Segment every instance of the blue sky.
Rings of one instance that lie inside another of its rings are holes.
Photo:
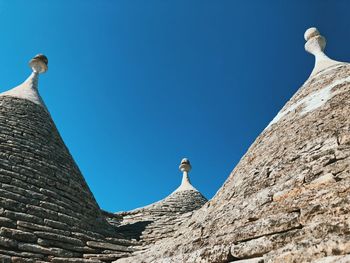
[[[307,78],[313,67],[313,57],[304,51],[304,30],[315,25],[328,40],[326,51],[331,58],[350,62],[350,21],[348,17],[350,2],[325,0],[303,1],[257,1],[158,0],[142,1],[124,0],[116,1],[108,0],[0,1],[1,63],[0,91],[4,91],[22,82],[30,73],[27,63],[36,53],[45,53],[49,59],[49,71],[40,78],[40,91],[63,138],[83,173],[101,208],[111,211],[129,210],[164,198],[180,184],[181,178],[178,166],[182,156],[191,159],[193,169],[190,175],[193,183],[208,199],[213,196],[254,140]]]

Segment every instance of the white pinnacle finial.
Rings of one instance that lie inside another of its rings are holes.
[[[192,190],[197,191],[191,184],[188,174],[192,167],[191,166],[190,162],[187,158],[183,158],[180,164],[179,168],[183,173],[183,175],[181,185],[174,191],[177,192],[181,191]]]
[[[326,55],[323,52],[325,48],[326,44],[326,40],[319,32],[316,27],[312,27],[308,29],[307,29],[304,34],[304,39],[307,41],[305,45],[305,50],[310,53],[316,56],[322,55]]]
[[[313,70],[311,74],[311,76],[327,68],[336,64],[340,63],[340,62],[330,59],[324,52],[324,51],[326,44],[326,40],[319,32],[316,27],[312,27],[308,29],[304,32],[304,37],[307,42],[305,44],[305,50],[315,56],[315,65]]]
[[[34,58],[30,60],[29,65],[32,68],[33,72],[38,73],[45,73],[48,69],[48,60],[46,56],[42,54],[39,54],[34,57]]]
[[[180,171],[185,172],[187,172],[188,173],[191,169],[192,168],[190,162],[187,158],[183,158],[181,162],[179,167]]]
[[[48,61],[47,57],[42,54],[37,54],[34,58],[30,60],[29,65],[33,71],[29,77],[20,85],[8,91],[1,93],[0,96],[6,96],[18,98],[28,100],[34,103],[44,107],[46,109],[45,105],[41,97],[38,92],[38,75],[47,71],[48,67]]]

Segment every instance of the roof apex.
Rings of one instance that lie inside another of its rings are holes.
[[[21,84],[7,91],[0,94],[0,96],[8,96],[28,100],[34,103],[43,107],[47,110],[45,105],[40,95],[38,90],[38,86],[39,74],[47,72],[48,66],[48,60],[46,56],[42,54],[37,54],[34,58],[30,60],[29,65],[31,67],[32,71],[31,75]]]

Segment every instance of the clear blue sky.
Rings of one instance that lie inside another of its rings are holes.
[[[207,198],[211,198],[221,186],[247,149],[285,103],[307,78],[313,67],[313,57],[305,52],[303,35],[306,28],[316,25],[328,41],[327,54],[335,59],[350,61],[350,1],[310,1],[260,1],[154,0],[144,1],[122,0],[60,0],[54,1],[40,0],[0,0],[1,63],[0,91],[4,91],[20,83],[29,75],[28,60],[37,53],[45,53],[49,59],[49,71],[40,79],[40,91],[66,143],[84,175],[101,208],[111,211],[127,210],[145,205],[164,198],[180,184],[181,178],[178,166],[182,157],[190,158],[193,168],[190,175],[193,183]]]

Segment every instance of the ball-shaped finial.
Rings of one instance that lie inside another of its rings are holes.
[[[191,169],[192,168],[190,162],[187,158],[183,158],[180,164],[179,168],[182,172],[186,171],[184,172],[189,172]]]
[[[312,27],[308,29],[307,29],[304,34],[304,39],[307,41],[311,39],[313,37],[320,35],[320,34],[317,28],[316,27]]]
[[[34,58],[30,60],[29,65],[32,69],[34,72],[39,73],[43,73],[47,71],[48,69],[48,60],[46,56],[42,54],[39,54],[34,57]]]
[[[324,51],[326,44],[326,40],[319,32],[316,27],[312,27],[308,29],[307,29],[305,33],[304,32],[304,37],[306,41],[305,46],[305,50],[310,53],[316,56]]]

